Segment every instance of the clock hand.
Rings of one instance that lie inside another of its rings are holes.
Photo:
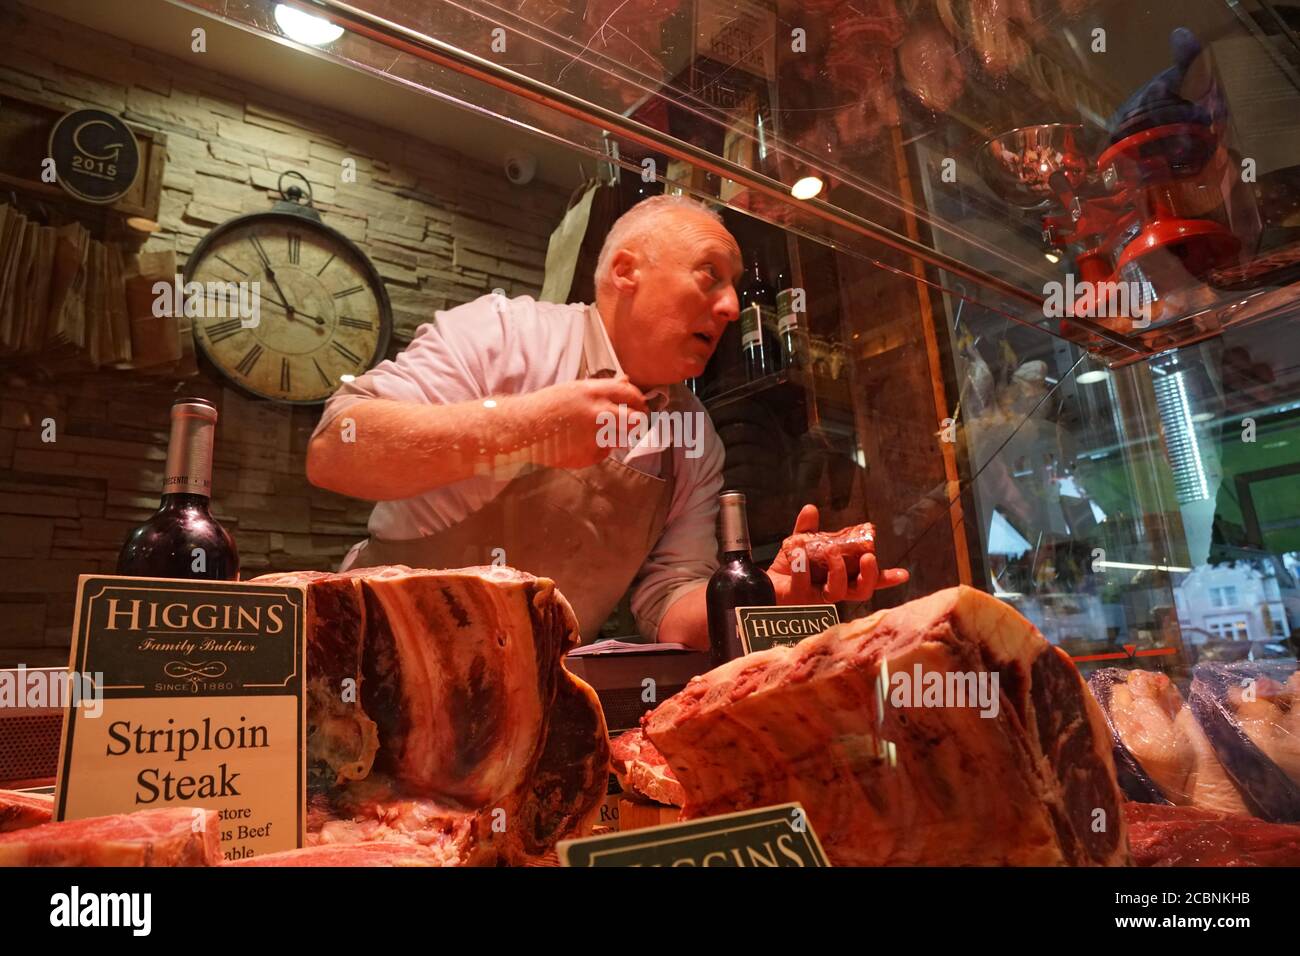
[[[290,306],[272,302],[271,306],[282,308],[286,311],[288,317],[291,321],[300,317],[305,317],[311,319],[318,325],[324,326],[328,323],[323,318]]]
[[[294,315],[294,308],[288,304],[288,300],[278,283],[273,269],[268,264],[265,271],[281,301],[280,303],[290,317]]]

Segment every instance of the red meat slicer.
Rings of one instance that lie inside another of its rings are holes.
[[[1082,295],[1075,297],[1061,331],[1076,337],[1094,323],[1082,321],[1089,316],[1111,331],[1127,337],[1148,325],[1126,316],[1097,315],[1095,296],[1100,283],[1135,282],[1143,304],[1150,306],[1149,320],[1158,321],[1169,297],[1199,284],[1212,270],[1234,262],[1242,244],[1227,225],[1221,186],[1228,159],[1209,125],[1183,122],[1146,128],[1123,137],[1090,161],[1082,125],[1052,124],[1018,128],[987,142],[978,155],[983,178],[1001,198],[1023,210],[1042,212],[1043,239],[1051,247],[1073,250]]]

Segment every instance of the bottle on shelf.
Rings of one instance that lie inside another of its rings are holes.
[[[119,575],[165,578],[196,578],[218,580],[236,580],[239,572],[239,558],[233,539],[209,511],[214,435],[218,414],[215,406],[201,398],[178,399],[171,408],[170,431],[162,498],[158,510],[128,535],[119,555],[116,571]]]
[[[742,345],[747,377],[751,381],[771,373],[777,369],[774,351],[776,344],[770,332],[774,319],[775,298],[762,264],[760,250],[755,243],[743,277],[739,296]]]
[[[792,289],[788,280],[781,284],[776,297],[777,330],[782,352],[784,367],[792,369],[808,369],[811,364],[810,345],[804,289]]]
[[[746,513],[746,497],[742,492],[724,491],[719,498],[719,537],[722,554],[722,561],[705,588],[712,665],[717,666],[742,655],[744,650],[737,631],[735,608],[750,606],[774,606],[776,602],[775,590],[767,573],[753,562]]]

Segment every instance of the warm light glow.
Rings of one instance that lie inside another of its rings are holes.
[[[339,378],[340,382],[345,383],[350,383],[355,381],[355,375],[349,374],[342,374]]]
[[[483,402],[483,407],[488,408],[493,408],[497,407],[497,402],[492,399],[488,399]]]
[[[805,176],[796,181],[791,188],[791,193],[794,198],[802,200],[810,199],[816,196],[822,191],[824,184],[820,178],[815,176]]]
[[[344,34],[344,29],[323,18],[309,14],[280,2],[274,9],[274,17],[279,27],[288,38],[307,45],[322,46],[332,43]]]
[[[1054,253],[1049,252],[1045,254],[1045,258],[1050,262],[1054,264],[1058,263],[1060,261],[1060,257]]]
[[[1109,371],[1101,369],[1099,370],[1091,370],[1078,375],[1075,380],[1079,384],[1091,384],[1103,381],[1109,377]]]
[[[1100,560],[1094,562],[1094,567],[1099,569],[1104,568],[1116,568],[1138,570],[1152,570],[1181,573],[1188,573],[1193,569],[1189,567],[1158,565]]]

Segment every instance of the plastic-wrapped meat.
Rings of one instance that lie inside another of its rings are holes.
[[[1249,814],[1246,803],[1223,767],[1191,710],[1185,706],[1180,693],[1165,674],[1135,669],[1106,668],[1093,673],[1088,683],[1101,704],[1111,729],[1119,782],[1129,799],[1146,803],[1163,803],[1200,807],[1233,814]]]
[[[1236,783],[1253,814],[1277,822],[1300,822],[1300,685],[1293,662],[1246,662],[1201,664],[1195,668],[1189,703],[1225,768]]]
[[[928,108],[938,112],[946,111],[961,97],[965,82],[965,72],[952,40],[948,33],[933,22],[921,25],[908,33],[897,53],[904,86]]]

